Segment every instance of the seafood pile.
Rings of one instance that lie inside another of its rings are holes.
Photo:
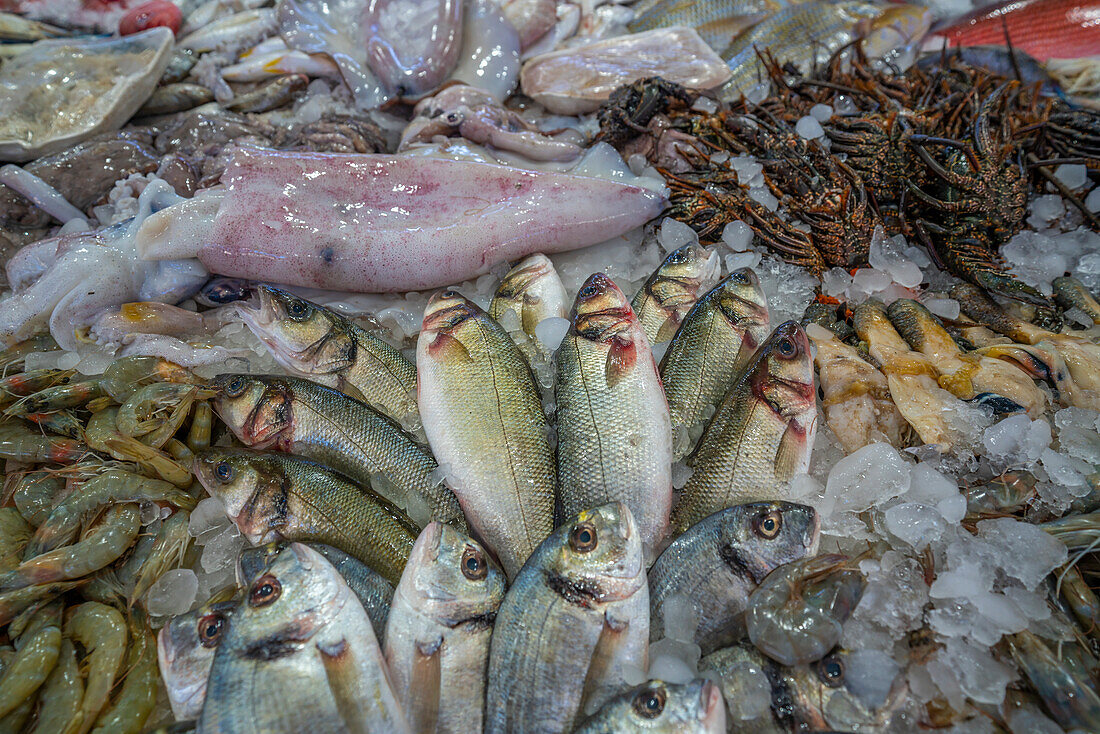
[[[648,0],[574,3],[570,0],[0,0],[0,460],[0,732],[910,732],[1100,731],[1100,47],[1093,4],[1038,0],[972,7],[969,0],[884,4],[867,0]]]

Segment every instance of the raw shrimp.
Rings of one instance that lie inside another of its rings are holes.
[[[14,481],[14,486],[11,491],[11,498],[22,517],[32,526],[37,527],[49,516],[55,500],[65,488],[64,479],[54,473],[38,471],[21,474],[8,474]]]
[[[1061,726],[1067,730],[1100,731],[1100,699],[1091,680],[1087,676],[1073,670],[1041,639],[1029,631],[1025,630],[1005,638],[1008,649],[1042,699],[1048,711]]]
[[[0,508],[0,572],[8,570],[18,564],[17,559],[21,557],[24,549],[32,534],[30,526],[16,508]]]
[[[43,554],[24,562],[14,570],[0,576],[0,592],[27,586],[83,577],[109,564],[121,556],[137,536],[140,525],[140,511],[134,503],[111,506],[77,543]]]
[[[1076,566],[1066,565],[1057,575],[1057,583],[1061,596],[1080,625],[1085,634],[1094,639],[1100,639],[1100,600],[1087,583]]]
[[[116,419],[117,430],[124,436],[138,439],[150,447],[159,448],[170,439],[184,422],[199,392],[195,386],[175,383],[155,383],[140,388],[123,403],[118,412]]]
[[[26,610],[39,605],[57,596],[83,584],[85,580],[77,580],[30,586],[0,593],[0,626],[8,623]]]
[[[187,438],[187,445],[193,453],[210,447],[213,412],[211,405],[207,402],[197,402],[194,407],[193,415]]]
[[[153,382],[168,382],[194,384],[200,382],[189,371],[167,360],[158,357],[138,356],[131,356],[117,360],[104,372],[101,381],[107,393],[121,404],[140,388]]]
[[[67,410],[62,410],[48,413],[33,413],[22,416],[27,420],[35,424],[46,431],[83,442],[84,435],[83,424],[73,413]]]
[[[27,627],[19,637],[16,654],[5,667],[3,675],[0,679],[0,717],[7,716],[38,690],[55,666],[60,652],[61,638],[61,605],[51,604],[37,612]]]
[[[40,704],[37,722],[32,730],[32,734],[62,734],[69,724],[82,699],[84,687],[77,662],[74,646],[70,640],[62,638],[59,657],[56,665],[40,690]]]
[[[1064,543],[1071,552],[1095,549],[1100,543],[1100,512],[1070,515],[1063,518],[1039,524],[1041,528]]]
[[[47,333],[33,336],[18,342],[0,351],[0,369],[6,369],[22,362],[29,353],[52,351],[58,349],[58,345],[51,335]]]
[[[12,416],[23,416],[34,413],[45,413],[82,406],[91,400],[107,394],[100,380],[85,380],[58,385],[41,390],[20,399],[6,409],[5,414]]]
[[[55,436],[46,436],[19,423],[7,422],[0,425],[0,459],[4,459],[30,463],[46,463],[69,464],[79,461],[90,453],[88,446],[76,440]]]
[[[155,640],[143,614],[133,611],[130,623],[131,642],[125,667],[127,672],[121,689],[111,707],[101,713],[96,721],[95,734],[141,734],[145,723],[155,708],[159,681]]]
[[[846,556],[832,554],[813,557],[781,566],[767,576],[749,598],[745,613],[748,636],[755,646],[771,658],[784,665],[807,664],[821,659],[839,642],[843,626],[862,596],[865,584],[863,577],[850,563]]]
[[[127,637],[127,627],[121,613],[112,607],[96,602],[86,602],[76,607],[68,618],[65,627],[66,636],[82,645],[87,653],[82,666],[87,670],[85,693],[78,710],[66,729],[64,734],[85,734],[90,731],[100,712],[106,704],[120,667],[126,649]]]
[[[116,425],[119,409],[107,408],[93,415],[89,420],[85,433],[86,440],[92,449],[110,454],[115,459],[133,462],[166,480],[180,487],[189,487],[192,482],[190,470],[163,452],[118,432]]]
[[[28,545],[25,558],[29,558],[55,549],[72,541],[76,536],[83,518],[99,508],[116,503],[133,502],[164,502],[191,510],[196,505],[196,499],[171,483],[149,478],[119,469],[109,469],[84,483],[53,509],[48,518],[38,529],[34,537]]]
[[[75,373],[73,370],[64,370],[47,368],[10,375],[0,379],[0,404],[7,404],[20,397],[25,397],[46,389],[67,383]]]
[[[192,539],[188,529],[190,514],[187,509],[180,509],[162,523],[149,554],[137,572],[134,587],[129,596],[130,606],[145,593],[160,577],[166,571],[182,564]]]
[[[984,514],[1001,515],[1014,512],[1025,507],[1036,494],[1036,478],[1030,473],[1023,471],[1007,471],[985,483],[966,488],[967,508],[968,515],[977,516]]]

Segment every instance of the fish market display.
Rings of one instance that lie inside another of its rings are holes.
[[[944,732],[974,734],[1100,731],[1100,45],[1094,4],[1058,0],[396,0],[0,0],[0,733],[244,733]]]

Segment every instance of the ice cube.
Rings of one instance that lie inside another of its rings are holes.
[[[886,527],[889,532],[917,550],[921,550],[930,543],[938,540],[945,528],[945,521],[936,509],[919,503],[904,503],[888,508],[884,516]]]
[[[1031,204],[1031,215],[1028,220],[1029,224],[1040,228],[1045,225],[1049,225],[1063,216],[1065,212],[1065,207],[1062,197],[1058,194],[1049,194],[1035,197]]]
[[[698,242],[698,235],[690,226],[671,217],[666,217],[662,222],[658,231],[658,242],[666,253],[671,252],[685,245]]]
[[[923,299],[922,303],[929,311],[936,315],[946,319],[953,320],[958,318],[960,314],[960,306],[958,302],[951,298],[935,297],[930,296]]]
[[[771,685],[766,673],[758,666],[748,661],[744,661],[723,671],[723,688],[737,691],[738,696],[732,696],[726,702],[730,716],[735,722],[755,719],[769,712],[771,704]]]
[[[693,469],[682,462],[676,462],[672,464],[672,484],[673,488],[678,490],[683,489],[693,473]]]
[[[1006,517],[986,520],[977,523],[978,535],[1001,553],[998,559],[1000,566],[1007,575],[1017,579],[1028,589],[1034,589],[1045,576],[1066,561],[1067,550],[1064,544],[1035,525]]]
[[[842,94],[836,96],[834,99],[835,113],[839,115],[850,116],[858,114],[859,109],[852,98],[847,95]]]
[[[838,510],[854,512],[861,512],[903,494],[909,489],[911,480],[910,465],[893,446],[885,443],[872,443],[838,461],[829,473],[826,488],[827,497],[835,498]]]
[[[819,120],[812,116],[808,115],[801,118],[796,122],[795,129],[796,133],[801,137],[807,140],[813,140],[822,137],[825,133]]]
[[[199,538],[212,531],[222,528],[230,523],[225,511],[225,506],[218,497],[206,497],[198,503],[190,515],[188,529],[190,534],[194,537]]]
[[[772,194],[770,190],[763,186],[750,188],[748,194],[751,199],[757,202],[769,210],[773,212],[778,209],[778,199]]]
[[[1100,212],[1100,186],[1090,191],[1084,202],[1089,211],[1095,213]]]
[[[1061,181],[1067,188],[1074,190],[1082,187],[1089,181],[1087,167],[1083,164],[1067,164],[1060,164],[1054,171],[1055,177]]]
[[[539,322],[535,328],[535,334],[540,343],[547,349],[551,351],[556,351],[564,338],[570,327],[571,323],[568,319],[560,317],[548,317]]]
[[[1036,461],[1051,441],[1050,425],[1041,419],[1033,421],[1027,416],[1022,414],[1008,417],[986,429],[982,435],[982,443],[991,456],[1002,458],[1009,463],[1028,463]]]
[[[747,224],[740,220],[735,220],[724,227],[722,234],[722,241],[732,252],[743,252],[747,250],[751,247],[754,235],[752,228]]]
[[[808,114],[820,123],[826,122],[833,116],[833,108],[826,104],[815,104],[810,109]]]
[[[151,616],[168,616],[181,614],[187,612],[195,600],[198,589],[198,580],[194,570],[184,568],[166,571],[148,590],[145,600],[146,609]]]
[[[845,658],[845,684],[849,690],[861,700],[868,709],[877,709],[885,703],[895,680],[901,669],[897,662],[889,655],[881,650],[869,649],[861,649],[850,652]]]

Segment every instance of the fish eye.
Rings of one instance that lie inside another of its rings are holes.
[[[634,710],[642,717],[648,719],[654,719],[662,713],[666,703],[667,697],[666,690],[662,687],[657,687],[644,690],[635,697],[633,704]]]
[[[226,462],[222,461],[215,466],[214,471],[215,476],[222,482],[228,482],[234,477],[234,470],[232,466]]]
[[[796,346],[792,340],[786,337],[779,340],[776,344],[776,350],[779,355],[785,358],[790,358],[794,356],[797,350]]]
[[[223,633],[226,620],[222,614],[212,613],[204,616],[199,619],[197,626],[198,637],[202,646],[208,648],[212,648],[217,646]]]
[[[286,309],[289,317],[293,320],[303,320],[310,314],[311,308],[307,303],[301,300],[296,299],[289,302]]]
[[[443,298],[450,299],[459,297],[458,292],[450,289],[442,291],[441,296]]]
[[[837,657],[827,657],[818,663],[818,674],[823,683],[830,687],[836,688],[843,684],[845,672],[843,663]]]
[[[756,517],[753,521],[753,528],[757,535],[769,540],[775,538],[779,533],[782,527],[782,515],[778,510],[774,510]]]
[[[263,607],[276,601],[281,596],[281,584],[274,576],[267,574],[256,581],[252,587],[249,596],[249,605],[252,607]]]
[[[471,547],[467,546],[464,551],[461,563],[461,569],[464,576],[468,579],[474,581],[482,580],[487,577],[488,566],[485,559],[480,551]]]
[[[242,376],[238,375],[231,379],[225,386],[224,391],[228,397],[233,398],[240,396],[245,390],[247,383],[246,379]]]
[[[598,294],[599,288],[593,283],[581,288],[577,295],[581,298],[589,298]]]
[[[687,262],[688,258],[688,252],[684,249],[678,249],[672,253],[667,257],[666,262],[673,264],[681,264]]]
[[[569,542],[572,549],[579,553],[586,553],[590,552],[596,548],[598,543],[597,533],[595,527],[585,521],[575,526],[570,535]]]

